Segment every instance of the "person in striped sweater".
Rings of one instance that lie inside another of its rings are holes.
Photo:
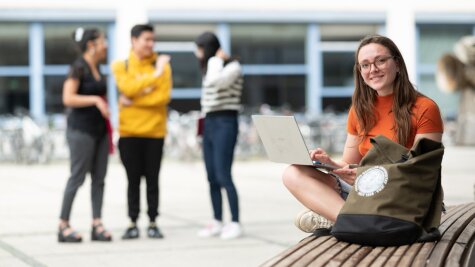
[[[242,229],[239,223],[239,211],[238,194],[232,179],[231,171],[238,132],[238,113],[241,108],[241,96],[243,85],[243,80],[240,63],[225,54],[220,45],[218,38],[212,32],[206,32],[197,37],[195,42],[197,46],[195,54],[199,61],[203,76],[201,103],[201,110],[204,115],[203,146],[204,159],[209,182],[211,199],[215,219],[204,228],[198,232],[198,236],[205,237],[220,236],[221,239],[233,239],[242,235]],[[224,187],[228,199],[232,217],[230,223],[223,225],[222,210],[222,196],[221,191]]]

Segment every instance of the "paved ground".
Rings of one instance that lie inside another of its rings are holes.
[[[150,240],[145,237],[132,241],[123,241],[119,238],[128,222],[126,216],[126,180],[122,167],[116,160],[112,160],[106,182],[106,192],[103,213],[104,223],[114,234],[114,242],[107,244],[91,242],[89,237],[91,209],[88,182],[80,189],[75,202],[71,222],[85,237],[82,244],[58,244],[56,240],[57,221],[62,193],[68,174],[68,162],[59,162],[46,165],[22,165],[0,164],[0,266],[208,266],[256,266],[307,236],[292,225],[293,218],[302,208],[283,187],[280,176],[285,166],[268,162],[264,160],[237,162],[233,170],[241,201],[242,220],[246,233],[245,237],[230,241],[222,241],[218,239],[198,239],[194,233],[211,217],[211,212],[204,169],[202,162],[188,162],[164,161],[161,177],[161,216],[158,222],[167,238],[163,240]],[[448,205],[473,201],[475,177],[475,148],[447,147],[443,165],[443,183],[446,193],[446,201]],[[146,227],[146,214],[142,211],[141,230]],[[141,201],[145,207],[145,197]]]

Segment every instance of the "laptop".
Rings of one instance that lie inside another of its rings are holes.
[[[314,161],[310,158],[310,154],[294,116],[284,116],[262,115],[252,115],[252,119],[263,144],[267,155],[272,162],[312,166],[320,169],[333,170],[341,167],[338,167]]]

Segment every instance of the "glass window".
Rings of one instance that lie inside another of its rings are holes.
[[[171,55],[172,59],[171,64],[173,72],[173,80],[174,88],[201,88],[201,73],[199,63],[194,54],[195,47],[194,42],[198,35],[206,31],[216,32],[216,25],[212,24],[174,24],[160,23],[154,25],[154,29],[156,41],[156,49],[161,52]]]
[[[194,110],[200,110],[201,108],[200,103],[200,99],[172,99],[172,100],[169,105],[170,108],[177,111],[181,113],[185,113]]]
[[[154,25],[154,30],[156,41],[161,42],[194,42],[197,36],[206,31],[216,32],[216,25],[210,24],[176,24],[160,23]]]
[[[351,101],[352,101],[351,97],[324,97],[322,100],[322,108],[324,112],[329,112],[340,113],[344,112],[346,113],[349,109],[351,105]]]
[[[274,24],[272,25],[231,25],[231,45],[232,55],[238,57],[243,64],[305,64],[305,49],[306,27],[303,25],[290,25]]]
[[[306,81],[305,76],[300,75],[276,76],[278,75],[266,76],[252,76],[244,76],[244,89],[242,99],[243,104],[245,108],[259,108],[260,105],[265,104],[275,107],[280,108],[284,107],[289,108],[294,111],[304,111],[305,107],[305,83]]]
[[[323,52],[323,83],[325,87],[352,86],[354,85],[353,73],[354,61],[354,53],[350,52]]]
[[[171,63],[173,79],[173,84],[174,88],[200,88],[202,78],[198,60],[196,58],[193,52],[177,52],[163,51],[163,53],[169,54],[172,58],[170,63]]]
[[[107,29],[106,25],[102,24],[51,24],[49,23],[44,25],[45,43],[45,65],[58,64],[65,64],[69,65],[78,57],[79,51],[74,42],[72,38],[72,34],[78,27],[89,28],[98,28],[102,33],[106,33]]]
[[[29,109],[29,77],[0,77],[0,113],[13,113],[20,108]]]
[[[456,93],[452,94],[446,93],[439,90],[436,84],[435,77],[434,75],[421,75],[419,80],[418,89],[424,94],[432,99],[437,103],[444,118],[450,118],[448,117],[454,118],[458,112],[459,94]]]
[[[468,35],[473,35],[473,29],[474,25],[423,25],[419,26],[420,34],[419,47],[418,45],[419,62],[423,64],[436,64],[438,59],[445,53],[453,53],[454,44],[463,36]]]
[[[62,113],[64,112],[64,106],[62,102],[62,92],[63,84],[66,76],[45,76],[45,110],[47,114]]]
[[[29,32],[27,24],[15,23],[0,23],[0,65],[29,65]]]
[[[324,41],[352,41],[357,42],[367,35],[377,34],[379,30],[380,25],[366,24],[337,24],[339,25],[331,24],[324,24],[320,26],[321,40]]]

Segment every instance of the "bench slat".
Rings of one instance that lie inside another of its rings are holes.
[[[447,256],[455,241],[466,226],[471,220],[475,215],[475,204],[471,204],[467,206],[468,210],[451,225],[444,234],[441,239],[436,245],[433,250],[430,256],[429,260],[427,264],[428,267],[438,267],[443,266],[445,260],[444,260]]]
[[[309,252],[315,249],[320,246],[324,243],[329,239],[330,239],[330,236],[326,236],[328,237],[323,237],[315,238],[302,247],[298,250],[296,250],[291,254],[290,254],[284,259],[278,263],[272,266],[290,266],[293,264]]]
[[[386,263],[389,259],[394,253],[396,251],[397,247],[386,247],[380,255],[375,260],[371,266],[372,267],[379,267],[386,266]]]
[[[313,236],[309,236],[304,239],[292,247],[284,251],[268,261],[261,265],[261,267],[268,267],[273,266],[287,257],[291,254],[303,247],[315,239],[315,237]]]
[[[398,247],[397,248],[396,250],[388,260],[385,266],[391,267],[394,266],[401,266],[397,263],[399,263],[402,257],[402,256],[406,254],[406,251],[408,251],[410,247],[409,245],[406,245]]]
[[[329,239],[324,242],[325,243],[320,243],[317,247],[309,251],[292,264],[291,266],[306,266],[316,258],[318,257],[327,251],[334,245],[338,242],[337,241],[336,239],[330,236],[325,236]]]
[[[407,267],[411,266],[416,256],[420,251],[422,247],[422,243],[417,243],[410,245],[409,248],[405,254],[403,255],[398,263],[398,266],[403,267]]]
[[[471,244],[468,245],[467,251],[464,262],[462,266],[465,267],[470,267],[475,266],[475,244],[474,240],[471,240]]]
[[[364,246],[362,247],[360,247],[342,266],[343,267],[353,267],[355,266],[363,260],[373,249],[372,247]]]
[[[444,216],[442,216],[441,225],[439,226],[439,230],[442,236],[446,233],[446,232],[453,224],[458,218],[464,214],[470,209],[470,205],[459,205],[450,208]],[[429,257],[433,251],[437,243],[435,242],[431,242],[429,243],[425,243],[422,247],[420,251],[415,258],[413,262],[413,266],[425,266]]]
[[[423,243],[423,244],[419,252],[416,256],[411,266],[415,266],[417,267],[421,266],[425,266],[427,262],[427,259],[434,247],[434,242],[429,242],[431,243]]]
[[[385,248],[386,247],[376,247],[372,249],[356,266],[361,267],[366,267],[371,265],[378,256],[382,253]]]
[[[265,267],[274,266],[335,266],[350,267],[359,266],[364,267],[369,266],[374,267],[378,266],[399,267],[426,267],[458,266],[471,267],[475,266],[475,203],[448,207],[447,213],[442,216],[439,228],[442,238],[439,242],[419,243],[396,247],[371,247],[341,242],[330,236],[316,238],[310,236],[261,265]]]
[[[328,262],[327,265],[327,266],[331,267],[335,267],[343,265],[344,262],[348,260],[349,257],[353,257],[355,255],[353,255],[360,247],[361,249],[361,245],[355,244],[350,244],[346,249],[342,251]]]
[[[470,205],[459,205],[448,208],[446,214],[443,215],[441,219],[441,224],[438,229],[442,235],[446,232],[449,227],[463,214],[470,210],[473,207]]]
[[[471,219],[473,220],[467,225],[454,244],[447,258],[447,266],[463,266],[464,264],[465,258],[463,258],[465,252],[467,248],[467,245],[475,234],[475,219]],[[467,262],[466,266],[475,266],[472,264]]]
[[[338,254],[350,245],[349,243],[343,242],[339,242],[335,239],[337,243],[328,250],[323,254],[317,258],[312,261],[308,266],[313,267],[326,266],[326,263],[333,257]]]

